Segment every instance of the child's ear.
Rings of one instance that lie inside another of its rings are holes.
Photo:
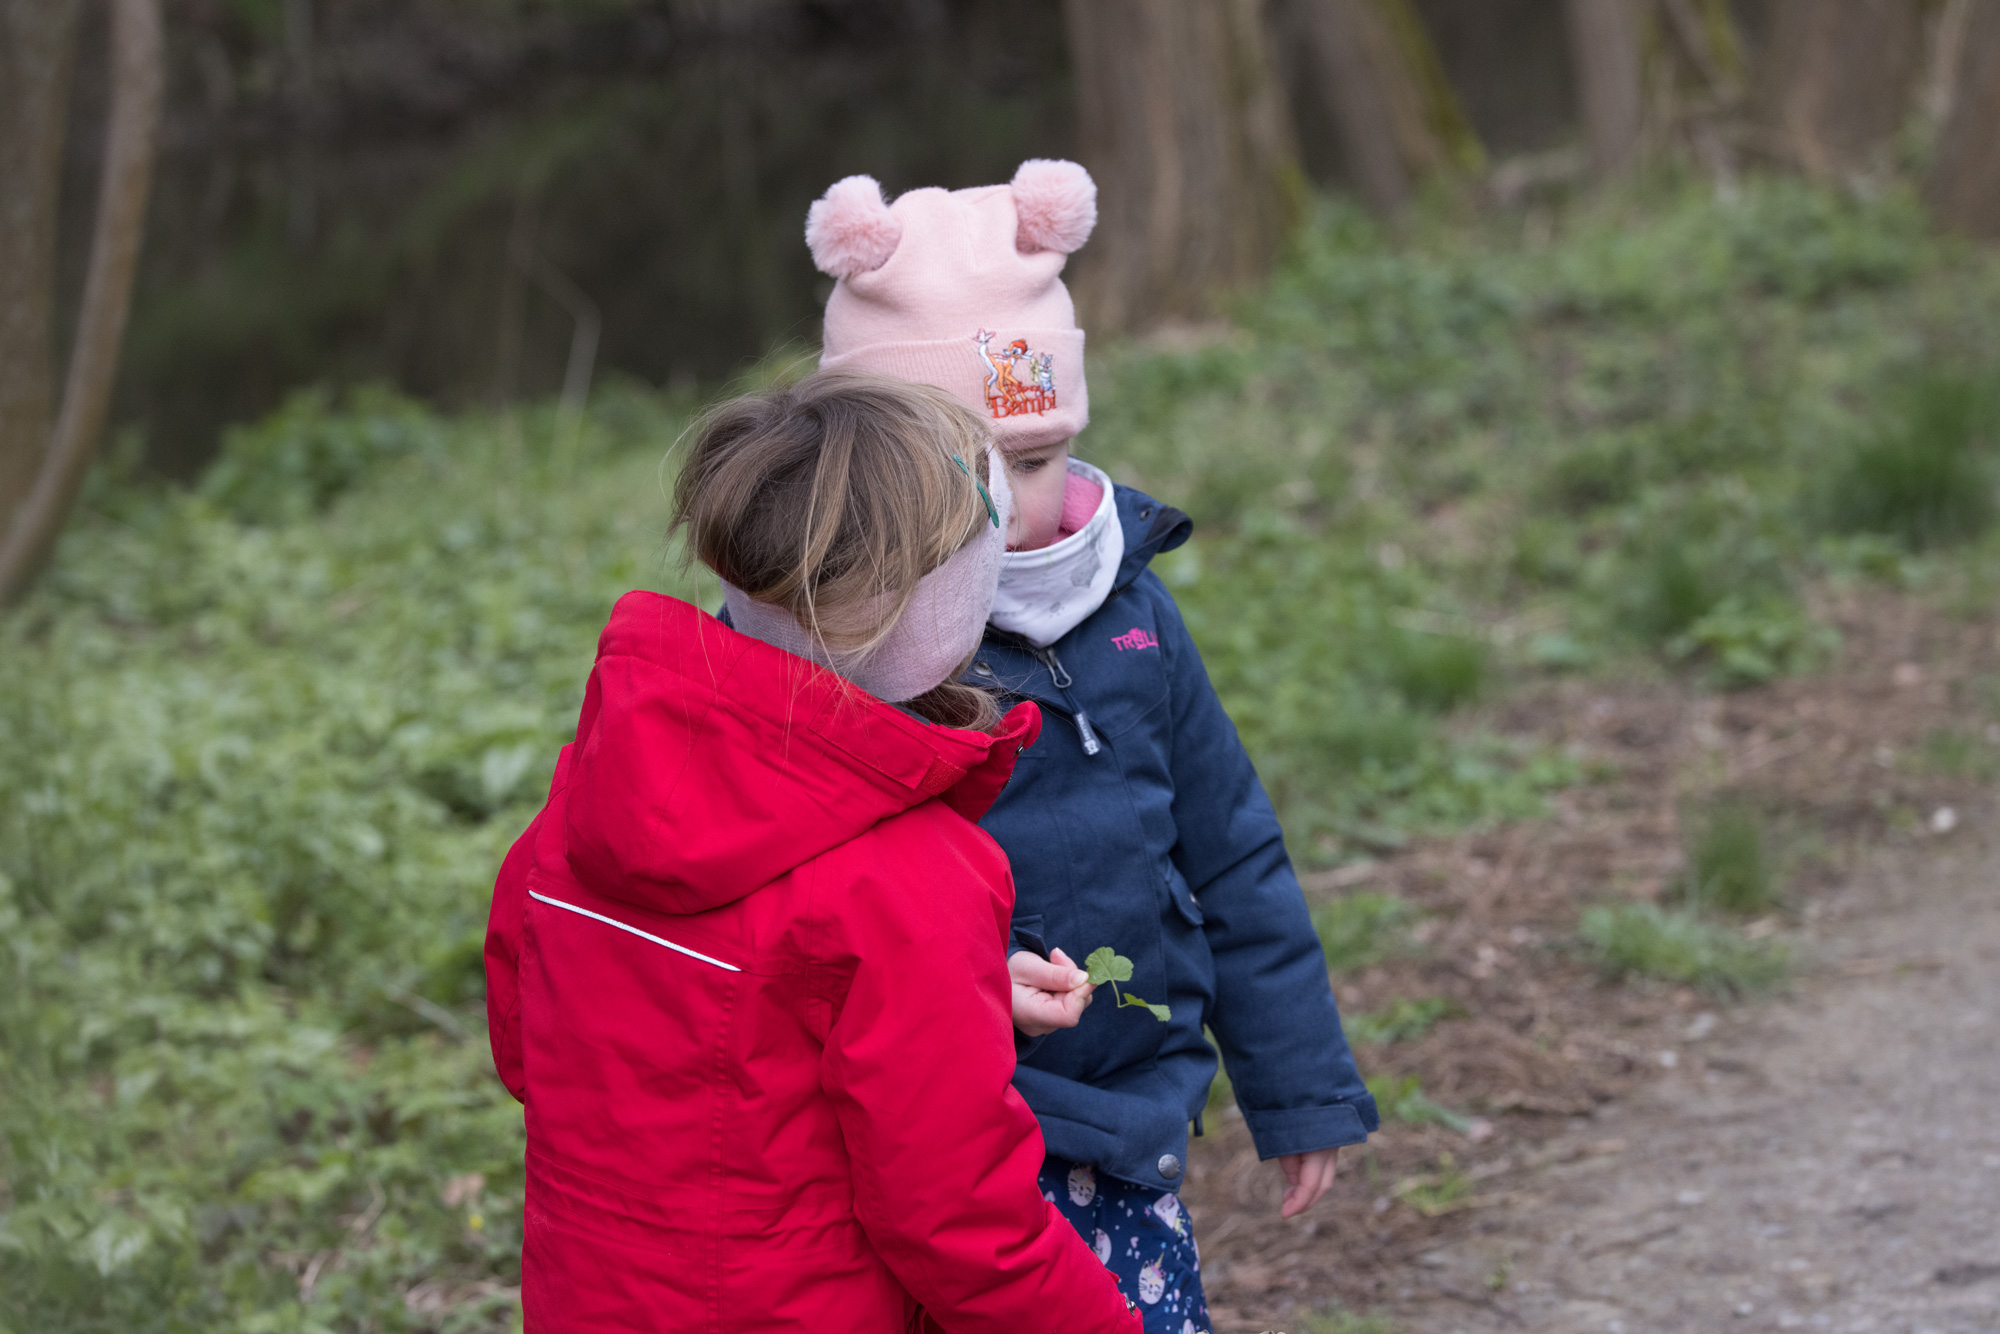
[[[847,278],[882,267],[894,252],[901,238],[901,222],[891,213],[878,182],[872,176],[856,175],[839,180],[809,209],[805,237],[817,269],[831,277]]]
[[[1032,159],[1022,163],[1011,183],[1017,214],[1017,249],[1026,254],[1047,249],[1071,254],[1087,242],[1097,219],[1097,189],[1088,172],[1077,163],[1061,160]]]

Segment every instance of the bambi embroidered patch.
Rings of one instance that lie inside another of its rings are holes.
[[[996,349],[993,345],[998,335],[982,328],[973,336],[979,355],[986,366],[985,401],[991,416],[998,419],[1027,414],[1043,414],[1057,406],[1052,353],[1034,351],[1024,339],[1018,338]]]
[[[1138,650],[1159,647],[1159,641],[1149,632],[1143,628],[1135,627],[1125,633],[1113,637],[1111,641],[1119,651]]]

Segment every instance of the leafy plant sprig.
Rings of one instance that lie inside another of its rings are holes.
[[[1118,983],[1129,981],[1133,973],[1133,965],[1130,959],[1115,952],[1111,946],[1097,948],[1086,957],[1085,966],[1091,983],[1098,985],[1109,983],[1118,999],[1119,1008],[1134,1006],[1146,1009],[1159,1021],[1167,1022],[1172,1018],[1169,1005],[1151,1003],[1131,993],[1119,991]]]

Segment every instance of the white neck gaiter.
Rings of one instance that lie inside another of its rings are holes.
[[[1100,607],[1109,596],[1124,553],[1124,534],[1117,515],[1113,481],[1101,470],[1072,457],[1068,462],[1070,472],[1087,478],[1101,487],[1100,501],[1089,519],[1072,535],[1038,550],[1005,552],[990,620],[995,627],[1022,635],[1038,648],[1053,644]]]
[[[871,695],[894,704],[918,697],[949,679],[978,645],[999,576],[1012,500],[1000,458],[989,454],[988,485],[999,523],[985,526],[968,543],[920,581],[913,596],[887,636],[871,649],[860,653],[830,652],[785,610],[757,600],[725,580],[721,586],[733,628],[790,653],[829,668]]]

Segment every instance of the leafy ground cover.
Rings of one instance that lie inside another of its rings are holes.
[[[1672,896],[1690,846],[1672,819],[1617,803],[1678,781],[1648,731],[1748,708],[1757,782],[1779,781],[1804,761],[1771,719],[1828,691],[1796,673],[1841,669],[1890,624],[1867,599],[1917,596],[1973,615],[2000,585],[1990,510],[1960,499],[1993,479],[1986,370],[1961,351],[1994,345],[1996,266],[1936,239],[1910,202],[1753,181],[1734,199],[1664,187],[1558,213],[1420,220],[1400,239],[1329,206],[1268,290],[1221,324],[1099,356],[1087,456],[1195,514],[1198,538],[1161,563],[1309,869],[1344,1006],[1381,1017],[1363,1054],[1406,1116],[1378,1167],[1415,1180],[1489,1117],[1578,1107],[1633,1061],[1588,1025],[1614,1010],[1573,938],[1584,903]],[[162,492],[104,469],[45,586],[0,632],[0,1330],[500,1330],[516,1319],[520,1115],[486,1067],[479,942],[493,869],[531,811],[574,715],[595,634],[616,595],[638,585],[712,600],[664,548],[663,458],[694,405],[614,388],[561,448],[550,415],[443,417],[386,394],[304,399],[231,437],[221,463],[190,492]],[[1877,796],[1884,782],[1942,792],[1993,763],[1964,700],[1868,718],[1901,760],[1819,756],[1823,804],[1896,829],[1936,817]],[[1543,888],[1527,883],[1537,817],[1613,810]],[[1385,1184],[1383,1213],[1339,1239],[1360,1256],[1415,1236]],[[1264,1302],[1219,1226],[1217,1291]],[[1713,864],[1743,883],[1741,838]]]

